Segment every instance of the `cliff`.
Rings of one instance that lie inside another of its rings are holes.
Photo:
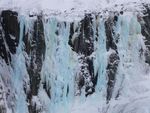
[[[150,109],[147,104],[150,99],[149,75],[150,75],[150,28],[150,12],[149,5],[142,4],[143,10],[137,11],[127,11],[129,10],[113,11],[106,10],[103,12],[97,12],[85,13],[84,17],[79,20],[70,21],[64,20],[60,20],[54,17],[49,17],[42,13],[38,15],[23,15],[15,11],[7,10],[2,10],[0,16],[0,113],[60,113],[60,111],[63,113],[88,113],[92,112],[90,108],[94,109],[96,113],[132,113],[148,113]],[[84,103],[95,103],[89,105]]]

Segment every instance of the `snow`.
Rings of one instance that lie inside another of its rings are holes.
[[[42,13],[46,15],[61,15],[66,16],[68,15],[72,17],[72,18],[76,16],[81,16],[85,13],[90,12],[101,12],[104,10],[120,10],[124,9],[129,8],[129,11],[136,10],[134,9],[138,10],[140,9],[140,5],[139,4],[145,3],[150,3],[150,0],[0,0],[0,9],[9,9],[16,10],[19,12],[27,14],[37,14]]]

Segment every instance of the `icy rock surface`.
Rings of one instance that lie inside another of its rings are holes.
[[[142,3],[142,10],[132,11],[125,10],[119,11],[110,11],[106,10],[102,13],[88,13],[84,15],[84,17],[79,20],[69,21],[60,20],[54,16],[50,17],[42,13],[37,15],[26,15],[9,10],[2,10],[0,16],[0,113],[79,113],[149,113],[150,109],[149,105],[150,101],[150,49],[149,45],[150,43],[150,10],[148,5]]]

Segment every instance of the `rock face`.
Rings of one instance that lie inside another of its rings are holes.
[[[150,58],[149,60],[150,56],[149,53],[150,49],[149,44],[150,46],[150,40],[149,42],[150,36],[149,32],[150,34],[150,24],[149,19],[150,21],[150,17],[149,14],[150,16],[150,11],[147,5],[144,7],[146,7],[146,11],[144,13],[148,15],[144,17],[143,18],[144,23],[141,23],[142,27],[142,31],[141,31],[143,35],[143,37],[144,35],[146,39],[145,40],[145,44],[147,48],[147,50],[145,54],[146,58],[147,59],[145,59],[148,64],[150,64]]]
[[[35,108],[36,108],[36,105],[33,106],[32,103],[32,97],[37,95],[38,94],[39,86],[40,88],[41,74],[42,66],[45,55],[45,44],[44,33],[44,29],[42,21],[42,18],[40,17],[39,16],[35,22],[34,21],[33,27],[33,31],[31,31],[32,37],[29,37],[33,39],[31,41],[28,37],[28,34],[25,34],[24,38],[24,42],[27,47],[25,49],[26,52],[30,58],[30,59],[29,63],[26,64],[28,73],[29,74],[30,84],[30,89],[28,93],[27,91],[27,99],[30,104],[29,105],[29,112],[31,113],[35,113],[37,112]]]
[[[110,16],[106,19],[98,14],[86,14],[82,20],[77,22],[62,22],[55,19],[45,19],[42,15],[33,17],[26,18],[13,11],[7,10],[2,11],[0,15],[0,79],[0,104],[0,113],[19,113],[23,108],[23,113],[55,113],[59,112],[56,106],[60,107],[64,104],[69,106],[66,102],[70,103],[73,102],[73,98],[85,96],[87,98],[94,93],[100,95],[104,95],[107,104],[113,98],[117,99],[120,95],[124,95],[121,92],[123,88],[123,78],[126,73],[123,73],[122,68],[130,72],[130,63],[133,64],[140,60],[141,62],[150,64],[150,56],[149,52],[150,38],[150,10],[148,6],[144,6],[146,9],[144,13],[146,16],[142,17],[137,15],[130,18],[130,24],[125,18],[123,12],[119,13],[120,12],[114,13],[110,12]],[[140,36],[145,36],[145,41],[141,38],[136,38]],[[139,48],[133,44],[138,43]],[[139,45],[139,40],[141,40]],[[1,70],[5,69],[5,71]]]
[[[16,49],[18,45],[19,41],[19,25],[18,16],[17,18],[18,14],[15,12],[11,12],[13,11],[5,10],[7,11],[3,11],[1,14],[1,43],[0,41],[1,45],[1,56],[4,60],[5,58],[6,63],[9,63],[11,60],[11,58],[10,54],[14,54],[16,53]]]
[[[91,15],[86,15],[84,19],[80,21],[81,24],[76,28],[74,30],[74,24],[76,23],[71,23],[70,32],[70,36],[69,43],[72,48],[72,50],[79,54],[80,54],[84,55],[80,58],[81,63],[82,61],[83,66],[81,66],[81,69],[79,75],[78,87],[80,91],[83,86],[85,86],[86,97],[87,96],[95,91],[94,85],[95,86],[96,84],[94,83],[96,78],[95,79],[94,75],[93,58],[88,58],[94,51],[94,35],[92,27],[92,19],[93,19]],[[88,79],[89,79],[89,81],[85,81]],[[91,83],[93,85],[90,85],[90,81]],[[73,39],[74,38],[76,39]]]

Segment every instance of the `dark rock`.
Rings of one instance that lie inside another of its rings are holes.
[[[31,33],[32,35],[32,40],[28,40],[28,34],[25,34],[24,37],[25,49],[28,54],[28,55],[31,59],[30,62],[31,63],[26,65],[30,80],[30,91],[28,93],[27,99],[29,102],[30,103],[28,109],[29,107],[29,113],[38,113],[35,106],[32,106],[32,101],[31,103],[32,97],[33,96],[37,96],[40,84],[41,78],[41,71],[42,67],[43,63],[42,65],[45,55],[45,44],[44,33],[44,29],[42,21],[42,17],[39,16],[35,22],[34,21],[33,32]],[[46,91],[47,92],[48,92],[46,86],[44,86],[44,87]],[[49,96],[49,93],[48,94]]]
[[[16,53],[16,48],[18,45],[19,39],[19,35],[20,31],[19,27],[18,16],[17,18],[18,14],[15,12],[11,12],[13,11],[5,10],[7,11],[3,11],[1,15],[1,23],[4,30],[5,38],[7,44],[11,53],[14,54]]]
[[[117,50],[117,45],[116,47],[115,40],[113,38],[114,33],[113,28],[114,24],[115,26],[115,21],[117,21],[117,19],[109,18],[105,23],[106,36],[107,38],[106,42],[106,46],[107,52],[111,47],[111,49],[116,50]],[[115,18],[118,18],[116,15]],[[114,21],[113,22],[113,20],[114,20]]]
[[[106,48],[108,52],[111,49],[115,51],[115,53],[112,53],[109,57],[108,62],[109,60],[107,67],[107,74],[108,78],[107,89],[107,102],[109,102],[110,98],[111,100],[113,90],[115,83],[115,79],[116,75],[119,62],[119,57],[117,49],[117,45],[115,44],[119,41],[115,41],[113,37],[118,38],[116,37],[115,36],[115,32],[114,34],[113,28],[118,20],[118,18],[115,14],[114,18],[109,18],[105,23],[105,27],[107,40],[106,41]]]
[[[85,78],[88,77],[92,78],[91,79],[91,83],[93,79],[94,81],[94,74],[93,59],[88,59],[87,57],[91,55],[94,51],[94,40],[93,36],[94,37],[92,25],[92,19],[93,19],[91,15],[90,14],[86,14],[84,19],[80,21],[80,27],[79,25],[77,29],[74,29],[74,23],[71,23],[70,28],[69,44],[72,48],[72,50],[79,54],[81,54],[84,56],[80,59],[83,64],[82,68],[81,66],[81,71],[79,76],[81,77],[79,77],[78,86],[79,90],[81,90],[81,88],[85,85],[86,89],[85,87],[86,96],[88,96],[88,95],[93,93],[95,91],[92,86],[86,85],[86,83]],[[72,43],[72,38],[73,34],[77,32],[78,30],[80,31],[78,35],[74,40]],[[87,89],[91,89],[93,91],[89,93]]]
[[[0,19],[0,56],[5,60],[7,64],[9,64],[11,60],[11,58],[10,54],[14,54],[16,53],[16,49],[18,45],[19,41],[19,33],[20,31],[18,19],[17,15],[18,16],[17,12],[14,12],[9,10],[5,10],[1,12]]]
[[[145,62],[149,64],[150,66],[150,10],[148,6],[149,5],[144,5],[146,9],[144,13],[146,16],[143,17],[143,19],[144,23],[141,23],[142,32],[141,30],[141,32],[144,37],[145,35],[146,40],[145,38],[145,44],[147,49],[145,53]]]
[[[109,61],[107,67],[107,74],[108,78],[107,89],[107,101],[109,101],[111,99],[113,90],[115,83],[115,79],[116,75],[119,62],[119,57],[117,53],[112,53],[109,57]]]

